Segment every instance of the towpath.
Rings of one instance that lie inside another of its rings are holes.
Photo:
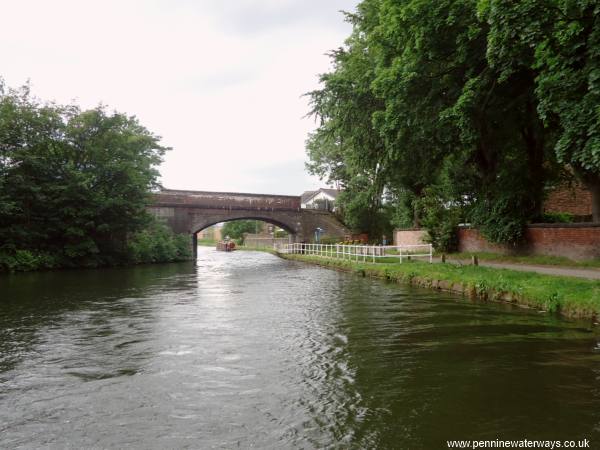
[[[507,269],[526,272],[533,272],[543,274],[558,276],[564,276],[582,278],[594,280],[600,280],[600,269],[544,265],[538,265],[498,262],[491,262],[483,260],[479,260],[479,265],[492,268]],[[471,264],[471,260],[463,260],[447,259],[448,263],[467,265]],[[440,258],[435,259],[435,261],[440,262]]]

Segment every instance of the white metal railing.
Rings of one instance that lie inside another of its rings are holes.
[[[406,245],[394,246],[366,245],[321,244],[295,243],[289,244],[277,244],[273,247],[277,252],[285,254],[300,254],[313,255],[323,257],[335,258],[374,263],[381,258],[392,258],[397,259],[401,263],[405,260],[413,258],[428,258],[430,263],[433,261],[433,248],[431,244]]]

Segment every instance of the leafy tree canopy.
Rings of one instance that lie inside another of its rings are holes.
[[[103,107],[83,111],[77,105],[60,105],[42,102],[31,96],[28,86],[17,89],[8,89],[0,80],[0,251],[9,253],[24,250],[53,255],[57,266],[92,266],[115,263],[126,259],[128,235],[141,230],[149,220],[145,210],[151,189],[156,188],[158,176],[157,168],[167,148],[160,144],[160,138],[139,124],[136,118],[108,111]]]
[[[236,220],[232,221],[226,222],[223,226],[221,233],[222,237],[227,237],[238,240],[243,240],[244,234],[247,233],[255,233],[262,228],[262,222],[254,220]]]
[[[346,15],[354,29],[343,47],[331,53],[333,69],[320,77],[322,88],[309,94],[318,127],[307,139],[308,170],[347,189],[340,201],[346,223],[359,231],[373,231],[374,225],[367,218],[384,208],[395,207],[394,220],[405,223],[409,215],[417,226],[424,217],[429,225],[436,216],[474,223],[491,241],[508,243],[520,241],[525,223],[541,217],[545,188],[570,171],[586,183],[594,196],[594,218],[600,220],[600,152],[598,142],[599,67],[600,6],[592,0],[362,0],[355,14]],[[428,211],[437,200],[439,214]],[[458,209],[450,215],[440,209]]]

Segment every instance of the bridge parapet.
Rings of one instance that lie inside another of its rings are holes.
[[[246,210],[263,211],[299,211],[301,203],[300,196],[273,195],[198,191],[170,190],[165,189],[158,193],[154,194],[152,204],[161,207],[189,207],[207,209]]]

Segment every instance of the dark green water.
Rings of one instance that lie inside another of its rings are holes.
[[[363,448],[444,449],[448,439],[591,439],[593,448],[600,448],[600,353],[598,334],[585,323],[566,322],[547,315],[500,305],[474,303],[447,295],[395,285],[286,261],[268,254],[248,252],[222,253],[201,247],[198,267],[187,264],[101,270],[0,276],[0,448]]]

